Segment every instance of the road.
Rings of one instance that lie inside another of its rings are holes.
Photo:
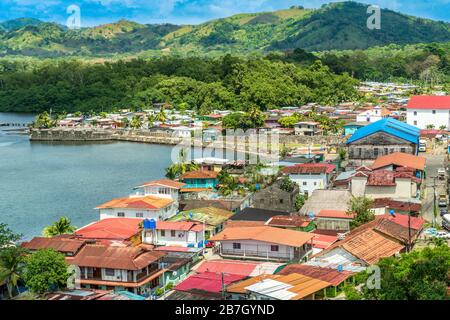
[[[419,155],[426,157],[426,173],[427,175],[425,183],[425,189],[424,198],[422,202],[422,217],[429,222],[433,222],[434,214],[434,204],[433,206],[434,198],[434,183],[436,183],[436,191],[437,197],[442,193],[447,193],[447,179],[444,180],[434,179],[434,177],[437,177],[437,172],[439,168],[444,168],[446,164],[446,160],[447,156],[442,150],[436,150],[432,153],[422,154]],[[440,226],[441,220],[439,213],[439,207],[438,209],[437,222]]]

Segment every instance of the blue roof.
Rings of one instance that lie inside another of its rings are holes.
[[[420,131],[418,128],[392,118],[385,118],[383,119],[368,125],[359,129],[348,139],[347,144],[351,143],[373,134],[377,132],[384,132],[388,134],[416,144],[419,142]]]

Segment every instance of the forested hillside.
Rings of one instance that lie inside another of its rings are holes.
[[[96,112],[127,108],[136,110],[148,108],[157,102],[168,102],[180,109],[194,109],[203,114],[210,113],[213,109],[246,110],[254,106],[263,110],[277,107],[299,105],[309,102],[329,104],[356,98],[356,80],[346,75],[335,75],[318,61],[306,67],[280,61],[272,61],[265,59],[242,59],[230,56],[226,56],[218,59],[198,58],[163,58],[146,61],[139,60],[99,63],[95,64],[78,61],[43,61],[39,65],[33,64],[27,65],[20,62],[1,61],[0,67],[3,71],[0,77],[0,111],[38,112],[51,109],[55,112]]]

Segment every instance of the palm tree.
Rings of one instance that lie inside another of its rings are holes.
[[[164,124],[167,120],[167,117],[165,113],[164,108],[161,108],[160,111],[157,116],[158,121]]]
[[[137,116],[134,116],[132,119],[130,124],[131,128],[136,129],[137,129],[141,128],[143,124],[142,121],[141,117]]]
[[[442,131],[447,130],[447,126],[443,125],[442,125],[438,128]]]
[[[55,222],[51,225],[45,228],[44,227],[43,234],[44,236],[49,237],[66,234],[70,234],[74,232],[77,228],[73,226],[72,227],[70,219],[66,217],[62,217],[57,221]]]
[[[426,129],[427,129],[431,130],[435,128],[435,125],[433,124],[428,124],[427,126],[426,124]]]
[[[7,287],[9,297],[13,299],[14,291],[18,292],[18,283],[22,276],[24,267],[23,264],[23,256],[25,252],[21,247],[14,246],[5,248],[0,251],[0,282],[5,282]]]

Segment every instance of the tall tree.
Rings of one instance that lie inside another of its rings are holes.
[[[0,282],[6,283],[8,291],[9,298],[13,298],[15,294],[19,291],[18,286],[19,280],[22,279],[24,266],[23,265],[24,255],[25,251],[21,247],[11,246],[0,251]]]

